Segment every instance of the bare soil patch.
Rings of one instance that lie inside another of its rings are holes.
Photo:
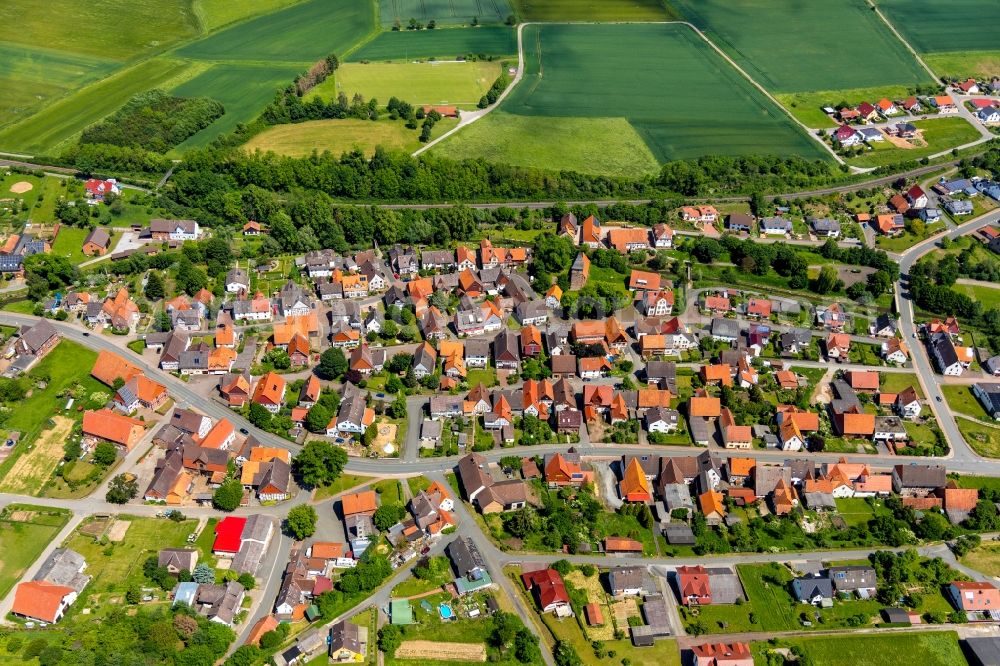
[[[131,521],[115,520],[110,529],[108,535],[109,540],[113,542],[122,542],[131,524]]]
[[[402,659],[411,658],[446,661],[486,662],[486,650],[484,645],[480,644],[428,641],[421,640],[403,641],[396,652],[396,658]]]
[[[10,192],[17,194],[22,194],[29,191],[33,189],[33,184],[27,181],[20,181],[13,184],[10,188]]]
[[[93,520],[78,528],[81,533],[94,538],[99,538],[105,531],[108,524],[108,520]]]
[[[52,420],[55,425],[40,435],[35,442],[32,449],[24,454],[13,464],[0,487],[3,491],[18,494],[35,494],[39,493],[57,466],[63,455],[63,446],[74,425],[73,420],[63,416],[53,415]]]
[[[8,520],[12,522],[30,522],[36,514],[36,512],[27,510],[19,510],[11,512],[8,518]]]
[[[632,597],[612,603],[612,609],[616,624],[620,627],[628,627],[628,617],[639,617],[640,613],[636,600]]]

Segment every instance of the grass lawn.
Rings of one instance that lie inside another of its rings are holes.
[[[327,499],[344,492],[356,486],[373,480],[373,477],[359,475],[343,474],[330,485],[316,488],[314,492],[314,499],[319,500]]]
[[[20,579],[26,570],[68,521],[69,513],[64,510],[27,505],[11,504],[6,507],[0,515],[0,550],[5,554],[0,560],[0,596],[5,596]],[[27,520],[11,520],[11,515],[17,511],[35,511]]]
[[[419,130],[409,130],[401,120],[394,121],[387,119],[376,121],[349,119],[315,120],[296,124],[274,126],[252,138],[244,147],[251,150],[273,151],[280,154],[295,157],[307,156],[314,151],[322,152],[327,150],[336,155],[358,149],[370,157],[378,146],[391,150],[399,150],[409,153],[420,147]],[[458,123],[455,119],[444,119],[435,125],[432,136],[439,136]]]
[[[836,501],[838,513],[842,516],[848,525],[866,525],[875,515],[875,510],[864,498],[837,498]]]
[[[923,398],[923,394],[917,377],[914,373],[892,372],[881,372],[880,391],[888,393],[898,393],[912,386],[917,393],[918,397]]]
[[[74,265],[90,259],[82,251],[82,244],[90,232],[89,229],[74,227],[63,225],[60,229],[55,241],[52,246],[52,253],[59,256],[67,256]],[[112,233],[109,251],[114,248],[116,240],[116,234]]]
[[[489,367],[485,368],[476,368],[468,370],[467,378],[466,379],[469,386],[474,387],[481,383],[488,388],[497,385],[497,378],[495,369]]]
[[[197,520],[187,520],[177,523],[165,519],[136,517],[123,515],[117,519],[131,521],[123,541],[103,545],[93,537],[78,530],[66,540],[65,546],[83,555],[88,564],[87,573],[94,577],[86,592],[90,596],[109,594],[113,595],[122,593],[131,585],[145,583],[142,567],[145,560],[151,555],[166,547],[181,547],[187,545],[186,537],[194,531]]]
[[[775,97],[802,122],[812,128],[835,128],[838,124],[820,109],[825,106],[838,107],[842,104],[855,106],[865,101],[874,102],[885,97],[891,99],[900,99],[910,96],[912,88],[902,85],[889,85],[869,88],[788,93],[779,94]]]
[[[399,583],[392,591],[392,598],[406,598],[422,594],[442,587],[454,579],[449,560],[444,556],[436,556],[429,561],[434,574],[426,579],[419,579],[413,576]]]
[[[847,160],[850,165],[861,167],[878,167],[903,161],[916,160],[974,141],[979,137],[979,132],[962,117],[946,117],[916,122],[912,123],[921,131],[927,145],[910,149],[902,149],[890,146],[886,141],[877,148]]]
[[[798,645],[816,666],[839,666],[845,664],[856,666],[895,666],[918,655],[921,666],[953,666],[966,663],[955,632],[915,632],[886,635],[870,635],[852,634],[849,640],[836,636],[782,640],[781,644]]]
[[[906,431],[914,445],[919,446],[926,446],[933,447],[937,442],[937,429],[935,425],[919,424],[909,421],[903,421]]]
[[[502,116],[494,112],[441,145],[441,155],[459,158],[482,155],[513,164],[623,175],[649,174],[652,168],[644,153],[635,150],[644,143],[656,162],[715,154],[732,155],[782,153],[822,159],[824,153],[775,105],[764,97],[687,26],[643,24],[615,25],[544,25],[525,26],[523,34],[525,45],[525,77],[501,105]],[[678,88],[687,91],[682,97],[673,94]],[[578,47],[582,42],[588,45],[585,52]],[[647,63],[665,63],[651,68]]]
[[[632,21],[663,21],[677,19],[676,15],[669,5],[657,0],[513,0],[515,6],[518,10],[519,17],[524,21],[550,21],[557,22],[576,21],[599,22]]]
[[[985,574],[991,576],[1000,576],[1000,544],[988,542],[964,555],[960,560],[961,563]]]
[[[386,479],[372,484],[371,488],[379,494],[380,504],[404,504],[402,492],[402,482],[395,479]]]
[[[406,479],[411,495],[416,495],[422,491],[430,487],[431,481],[422,476],[416,476],[414,477],[410,477]]]
[[[967,442],[979,455],[986,457],[1000,457],[1000,428],[993,427],[960,417],[955,418],[960,431]]]
[[[760,0],[674,0],[670,3],[689,21],[702,30],[757,81],[767,88],[779,92],[856,89],[895,84],[910,84],[929,81],[929,76],[863,0],[816,0],[796,6],[793,12],[784,4]],[[857,70],[830,66],[831,54],[861,50],[865,52],[865,66]],[[838,25],[838,30],[829,30],[830,25]]]
[[[949,406],[953,411],[989,422],[992,421],[976,397],[972,392],[971,385],[957,385],[941,384],[941,390]]]
[[[963,488],[975,488],[982,489],[987,488],[1000,490],[1000,477],[987,477],[972,475],[955,475],[954,478],[958,487]]]
[[[345,58],[348,62],[397,60],[408,61],[431,58],[454,59],[472,54],[478,57],[513,56],[518,51],[514,28],[505,26],[489,26],[472,29],[442,29],[415,31],[384,31]]]
[[[973,300],[981,303],[984,310],[1000,307],[1000,288],[996,288],[979,285],[974,285],[957,283],[952,286],[952,289],[968,296]]]
[[[344,64],[337,71],[335,75],[314,88],[311,94],[330,100],[336,99],[338,94],[344,92],[350,100],[358,93],[367,100],[374,98],[384,105],[393,96],[415,105],[447,105],[458,106],[463,109],[475,109],[477,104],[500,74],[500,63],[496,61],[448,62],[415,63],[411,62],[396,63]]]
[[[926,54],[921,57],[927,65],[940,76],[962,78],[972,77],[977,78],[988,78],[995,75],[1000,69],[1000,50],[986,50],[984,51],[968,51],[949,53],[940,53]]]

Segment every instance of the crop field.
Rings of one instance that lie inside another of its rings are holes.
[[[817,0],[795,4],[794,9],[783,3],[766,0],[671,0],[685,18],[699,28],[764,87],[775,92],[851,89],[893,84],[908,84],[929,81],[929,76],[900,42],[863,0]],[[863,53],[864,57],[853,66],[847,62],[830,62],[833,54]]]
[[[301,1],[302,0],[240,0],[236,3],[232,0],[194,0],[194,11],[204,31],[209,32],[231,23],[261,14],[270,13]]]
[[[967,663],[959,645],[957,633],[953,632],[907,632],[888,635],[869,635],[853,634],[848,641],[841,637],[827,637],[805,638],[782,641],[800,647],[816,666],[832,666],[846,664],[857,666],[892,666],[912,659],[914,655],[920,655],[919,660],[922,666],[953,666]]]
[[[88,86],[69,96],[59,100],[32,116],[0,132],[0,144],[7,150],[31,151],[43,153],[56,151],[86,127],[114,112],[134,94],[162,85],[184,75],[193,65],[187,62],[163,58],[156,58],[127,69]]]
[[[333,119],[274,126],[252,138],[244,147],[249,150],[273,151],[279,154],[295,157],[309,156],[314,150],[320,153],[329,150],[332,154],[339,155],[357,148],[369,156],[373,154],[376,147],[381,146],[387,149],[412,152],[422,145],[418,140],[419,130],[408,130],[402,121],[381,120],[376,121],[349,119]],[[456,119],[444,119],[435,125],[432,136],[438,136],[457,124]]]
[[[494,141],[490,157],[516,164],[525,164],[521,157],[524,145],[551,156],[550,169],[578,169],[590,173],[607,173],[606,163],[627,165],[634,155],[614,152],[633,142],[605,123],[612,118],[624,119],[641,139],[657,162],[715,154],[795,154],[819,159],[824,153],[779,110],[730,67],[689,27],[680,25],[635,24],[631,25],[535,25],[524,27],[526,75],[499,108],[508,116],[530,117],[530,121],[495,118],[490,125],[518,125],[532,133],[520,139],[506,127],[512,141]],[[476,128],[494,113],[443,143],[441,154],[450,157],[477,156],[465,145],[472,143],[477,150],[486,142],[488,129]],[[648,162],[633,167],[632,173],[648,173]],[[584,133],[590,141],[581,146],[577,143]],[[572,120],[565,119],[582,118],[584,130]],[[584,149],[583,163],[574,158]]]
[[[451,105],[472,109],[500,74],[500,62],[476,61],[477,62],[344,64],[337,71],[335,77],[331,77],[314,89],[312,93],[327,99],[335,99],[338,93],[343,92],[351,99],[357,92],[367,99],[376,99],[383,105],[394,96],[413,104]]]
[[[663,0],[513,0],[521,19],[525,21],[592,21],[596,22],[627,21],[659,21],[672,20],[677,17],[667,8]]]
[[[945,3],[934,0],[877,0],[877,6],[918,53],[929,53],[992,50],[997,48],[997,28],[1000,24],[1000,4],[993,0],[951,0]]]
[[[197,18],[191,8],[191,0],[96,0],[84,3],[73,0],[47,0],[43,4],[33,0],[5,0],[0,6],[0,42],[58,49],[65,52],[124,61],[147,52],[163,48],[182,39],[196,36],[198,32]]]
[[[962,117],[946,117],[912,123],[921,131],[926,144],[912,149],[903,149],[895,147],[886,141],[875,144],[875,149],[864,153],[859,156],[847,160],[850,165],[862,167],[876,167],[916,159],[946,151],[952,148],[972,142],[979,138],[979,132]]]
[[[177,54],[188,58],[233,62],[311,63],[331,53],[342,54],[366,35],[374,31],[374,12],[370,3],[356,0],[310,0],[230,27],[178,49]]]
[[[486,26],[473,29],[442,29],[415,31],[391,31],[383,32],[347,57],[348,62],[425,59],[429,58],[454,59],[471,54],[486,56],[500,56],[515,55],[517,51],[515,28],[503,26]]]
[[[391,26],[397,22],[405,27],[411,18],[425,24],[432,19],[438,24],[470,24],[474,18],[480,23],[497,23],[505,21],[513,12],[507,0],[379,0],[380,17],[383,26]]]
[[[224,104],[225,112],[222,117],[178,146],[177,150],[206,145],[219,135],[233,130],[238,123],[244,123],[254,119],[273,98],[277,91],[292,81],[301,69],[288,65],[218,64],[171,90],[172,94],[187,97],[208,96]]]

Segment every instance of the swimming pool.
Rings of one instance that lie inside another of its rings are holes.
[[[454,613],[450,605],[441,603],[439,606],[439,612],[442,619],[445,620],[451,619],[454,617]]]

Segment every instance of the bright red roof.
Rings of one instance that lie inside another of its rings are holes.
[[[238,517],[228,516],[218,523],[215,528],[216,537],[212,547],[213,552],[235,553],[239,551],[242,543],[242,535],[247,519],[243,517]]]

